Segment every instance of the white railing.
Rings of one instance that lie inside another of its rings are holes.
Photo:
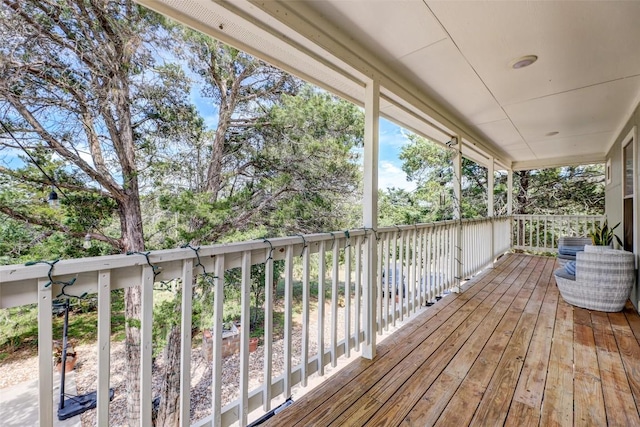
[[[52,302],[61,291],[61,284],[75,278],[72,292],[98,295],[98,398],[97,425],[108,425],[108,414],[111,356],[110,349],[111,291],[142,285],[141,356],[141,425],[150,425],[152,393],[152,336],[154,285],[173,280],[181,286],[181,371],[180,401],[181,425],[190,425],[191,386],[193,287],[206,271],[213,287],[213,323],[220,331],[224,315],[225,284],[230,269],[240,269],[239,282],[241,297],[239,387],[237,400],[226,402],[222,394],[222,334],[213,333],[211,415],[194,421],[193,426],[247,424],[249,413],[261,407],[265,412],[291,395],[292,388],[298,384],[306,385],[311,374],[323,375],[326,365],[336,366],[338,358],[371,342],[376,331],[368,331],[365,324],[366,294],[374,295],[377,333],[413,315],[451,289],[458,289],[460,280],[478,272],[510,247],[510,218],[455,221],[318,234],[201,247],[156,251],[147,254],[121,255],[60,261],[51,269],[47,264],[0,266],[0,308],[38,303],[38,314],[40,426],[51,426],[53,418],[52,395],[53,368],[51,358],[52,324]],[[249,389],[249,345],[251,266],[263,263],[265,270],[264,335],[262,384]],[[284,296],[276,302],[272,272],[276,261],[284,262]],[[273,312],[277,302],[284,307],[283,342],[275,343]],[[366,268],[369,252],[375,257],[375,293],[364,292],[369,281]],[[273,369],[274,357],[283,357],[282,369]],[[300,320],[294,325],[294,304],[299,304]],[[293,328],[301,328],[299,342],[294,339]],[[301,302],[294,300],[294,287],[301,292]],[[377,251],[368,251],[372,244]],[[50,284],[49,272],[55,281]]]
[[[557,248],[558,238],[562,236],[587,236],[596,224],[601,224],[605,219],[605,215],[513,215],[513,248],[535,252],[557,252]]]

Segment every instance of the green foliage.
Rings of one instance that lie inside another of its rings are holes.
[[[608,246],[613,244],[613,240],[615,236],[617,244],[622,248],[623,244],[621,240],[613,231],[621,224],[619,223],[614,226],[609,228],[607,219],[601,225],[595,224],[589,235],[592,239],[594,245],[604,246]]]
[[[600,214],[604,212],[605,197],[604,180],[604,165],[599,164],[524,171],[514,172],[514,186],[518,196],[514,198],[514,213],[529,214],[556,215],[560,214],[569,215]]]

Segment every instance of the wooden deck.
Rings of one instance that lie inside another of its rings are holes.
[[[592,312],[567,305],[559,295],[552,273],[556,259],[512,254],[502,258],[495,267],[469,282],[462,294],[447,296],[379,344],[375,361],[357,360],[270,420],[269,426],[352,426],[356,425],[385,426],[460,426],[609,425],[640,426],[640,318],[629,304],[622,313]]]

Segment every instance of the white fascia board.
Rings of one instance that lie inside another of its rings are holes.
[[[604,153],[594,155],[572,156],[558,158],[542,159],[527,161],[513,162],[512,167],[513,171],[527,170],[542,169],[560,167],[593,164],[604,164],[606,160],[606,156]]]

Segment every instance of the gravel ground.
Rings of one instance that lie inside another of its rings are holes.
[[[192,422],[205,417],[211,413],[211,367],[201,353],[200,348],[194,348],[192,355],[192,363],[191,418]],[[110,426],[125,426],[126,386],[124,374],[124,342],[111,342],[111,385],[115,392],[115,396],[110,406]],[[76,368],[76,382],[78,393],[82,394],[95,390],[97,379],[97,346],[93,344],[75,346],[79,358]],[[4,363],[5,371],[12,374],[0,376],[0,389],[25,381],[37,379],[38,363],[37,357],[29,357]],[[223,371],[222,406],[226,405],[239,397],[239,353],[223,359]],[[250,355],[250,380],[249,389],[253,390],[263,383],[264,347],[260,345],[257,350]],[[292,366],[297,366],[300,362],[302,335],[301,317],[294,319],[293,338],[293,355]],[[273,378],[283,373],[283,340],[279,339],[273,342]],[[311,308],[309,331],[309,353],[310,357],[317,353],[317,310]],[[160,356],[154,365],[153,394],[157,395],[160,388],[160,374],[163,362]],[[325,347],[330,346],[331,310],[329,302],[325,308]],[[96,410],[91,410],[82,414],[82,426],[96,426]],[[338,308],[338,341],[344,338],[344,308]],[[327,374],[331,369],[325,368]],[[255,418],[261,414],[253,414]]]

